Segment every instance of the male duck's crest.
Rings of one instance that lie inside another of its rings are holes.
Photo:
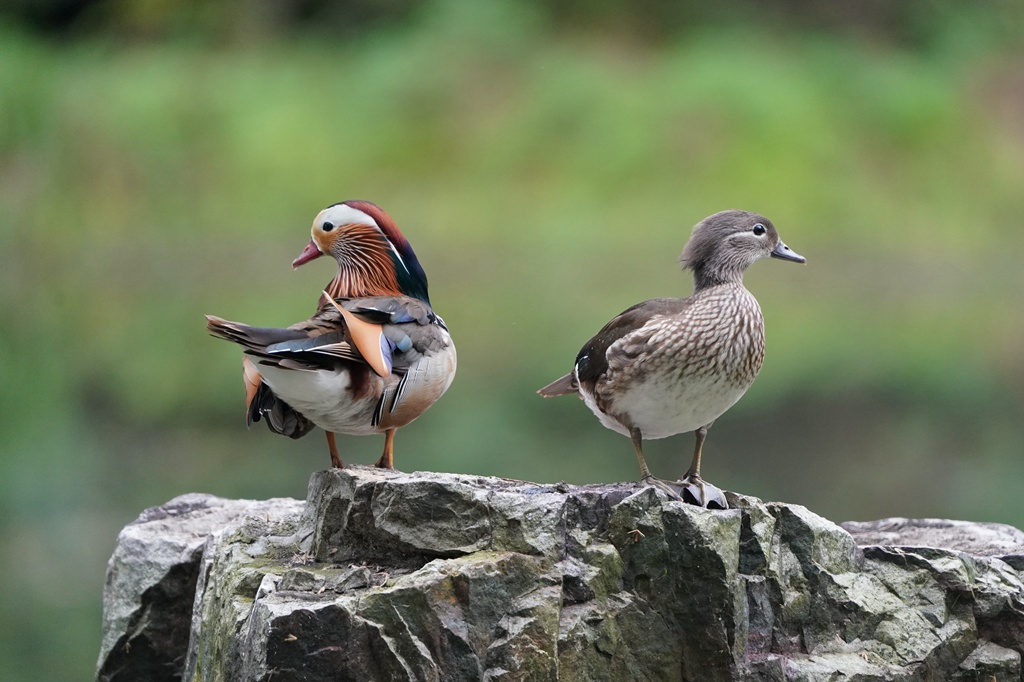
[[[316,216],[311,229],[311,241],[293,262],[294,268],[326,254],[333,256],[339,265],[339,273],[328,286],[327,291],[332,297],[360,297],[385,294],[410,296],[429,304],[427,278],[410,244],[387,213],[377,205],[367,201],[350,200],[329,206]]]

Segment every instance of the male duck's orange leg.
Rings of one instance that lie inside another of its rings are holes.
[[[330,431],[326,431],[326,434],[330,452],[333,467],[340,469],[345,468],[338,452],[335,440],[335,434]]]
[[[392,428],[385,431],[385,440],[384,451],[382,455],[375,465],[376,467],[380,468],[393,469],[393,442],[396,429]]]

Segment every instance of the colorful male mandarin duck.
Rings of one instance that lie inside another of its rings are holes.
[[[320,298],[317,312],[309,319],[286,328],[259,328],[207,315],[210,334],[242,345],[248,424],[263,418],[273,432],[297,439],[318,426],[326,431],[333,467],[343,468],[333,434],[366,435],[384,433],[386,444],[376,467],[393,468],[393,442],[395,430],[415,420],[447,391],[456,371],[456,350],[444,321],[432,310],[428,296],[426,276],[408,241],[381,207],[366,201],[347,201],[327,207],[313,220],[311,241],[293,262],[295,268],[326,254],[333,256],[340,269]]]
[[[764,326],[761,310],[754,296],[743,286],[743,272],[756,261],[769,256],[804,264],[805,259],[784,245],[771,221],[758,214],[730,209],[713,215],[697,224],[681,256],[682,267],[693,269],[694,293],[688,298],[657,298],[637,304],[611,320],[578,353],[573,371],[537,392],[545,397],[577,393],[604,426],[631,438],[644,482],[683,500],[705,507],[729,507],[722,491],[700,479],[702,445],[711,424],[741,398],[759,373],[764,355]],[[676,483],[654,479],[644,461],[642,439],[657,439],[695,430],[696,444],[691,466]]]

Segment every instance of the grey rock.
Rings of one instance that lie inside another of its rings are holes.
[[[295,515],[303,506],[300,501],[284,499],[263,501],[229,500],[204,494],[186,494],[173,499],[161,506],[148,509],[119,533],[114,553],[109,561],[104,591],[104,626],[96,679],[105,681],[180,680],[190,636],[194,600],[204,548],[210,535],[247,516],[278,517],[283,514]]]
[[[876,521],[843,523],[843,528],[856,538],[858,545],[934,547],[960,551],[975,556],[984,557],[995,556],[1024,569],[1020,564],[1024,557],[1024,531],[1008,525],[995,523],[978,523],[954,520],[890,518]]]
[[[825,681],[1020,680],[1024,633],[1024,532],[996,524],[900,519],[837,525],[801,507],[730,495],[731,510],[709,511],[673,501],[642,485],[544,485],[479,477],[355,468],[314,473],[307,500],[231,501],[188,495],[146,513],[121,533],[108,574],[99,679],[224,681],[341,680],[532,680]]]
[[[1021,680],[1021,654],[1017,651],[999,646],[990,642],[981,642],[961,664],[951,679],[955,682],[976,682],[998,680]]]

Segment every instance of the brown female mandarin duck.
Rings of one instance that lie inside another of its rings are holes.
[[[449,388],[456,370],[456,351],[444,321],[433,312],[428,296],[426,276],[412,248],[387,213],[371,202],[349,200],[326,208],[314,219],[311,241],[293,262],[294,268],[327,254],[337,261],[339,270],[320,298],[317,312],[309,319],[286,328],[257,328],[207,315],[209,333],[243,346],[243,374],[246,388],[247,424],[264,419],[273,432],[299,438],[318,426],[326,431],[333,467],[344,467],[335,443],[334,433],[357,435],[385,434],[384,452],[375,466],[393,469],[393,441],[395,430],[415,420]]]
[[[764,355],[764,326],[761,310],[754,296],[743,287],[743,272],[758,259],[772,257],[802,263],[806,260],[784,244],[770,220],[758,214],[730,209],[713,215],[698,223],[680,258],[684,268],[693,269],[694,294],[687,298],[657,298],[637,304],[611,320],[578,353],[573,371],[537,392],[545,397],[577,393],[605,427],[632,438],[643,481],[672,495],[704,507],[728,508],[723,492],[700,478],[701,452],[708,427],[741,398],[759,373]],[[689,469],[674,483],[653,478],[643,458],[642,440],[657,439],[695,430],[697,444]]]

